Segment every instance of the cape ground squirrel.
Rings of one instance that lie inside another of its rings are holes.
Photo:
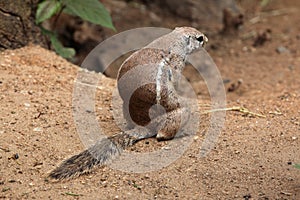
[[[123,108],[124,116],[128,123],[129,130],[123,131],[115,135],[99,141],[88,149],[62,162],[57,168],[50,172],[49,177],[55,179],[66,179],[78,176],[89,171],[94,167],[103,165],[114,157],[118,155],[126,148],[143,139],[155,136],[160,140],[173,139],[180,127],[188,118],[182,118],[182,114],[187,111],[180,104],[180,97],[175,90],[179,78],[178,74],[180,74],[184,68],[187,56],[193,52],[203,47],[208,40],[206,36],[194,28],[188,27],[180,27],[167,34],[155,40],[145,47],[137,51],[124,61],[119,71],[118,78],[118,87],[119,93],[123,101]],[[132,81],[136,81],[147,79],[151,81],[135,89],[132,85]],[[128,79],[124,78],[131,70],[140,71],[135,76]],[[146,133],[142,131],[139,127],[146,127]],[[151,117],[151,111],[155,113]],[[140,65],[143,69],[139,70]]]

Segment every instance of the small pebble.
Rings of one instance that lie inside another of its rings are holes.
[[[14,159],[18,159],[19,157],[18,153],[15,153],[13,157]]]
[[[290,53],[290,52],[287,48],[283,46],[280,46],[276,48],[277,53],[281,54],[286,53]]]
[[[33,129],[33,131],[38,132],[40,132],[44,130],[40,127],[37,127]]]
[[[172,149],[168,146],[165,146],[161,148],[164,150],[168,150]]]
[[[30,103],[24,103],[25,108],[26,107],[30,107]]]
[[[246,200],[249,200],[251,197],[251,195],[249,194],[245,195],[242,197]]]
[[[290,65],[288,66],[289,70],[293,71],[295,68],[293,65]]]
[[[247,52],[249,50],[247,46],[244,46],[242,49],[242,51]]]

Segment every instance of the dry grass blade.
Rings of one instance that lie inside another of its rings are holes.
[[[266,116],[261,114],[252,112],[247,109],[247,108],[237,106],[233,106],[235,107],[225,108],[215,109],[202,112],[201,114],[205,114],[214,112],[227,111],[235,111],[240,112],[247,115],[261,117],[261,118],[265,118]]]

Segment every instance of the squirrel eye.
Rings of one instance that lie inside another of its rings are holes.
[[[202,36],[196,37],[196,38],[201,44],[204,40],[204,37]]]

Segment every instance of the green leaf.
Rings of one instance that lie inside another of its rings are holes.
[[[263,7],[265,7],[269,2],[269,0],[261,0],[260,6]]]
[[[60,41],[58,40],[57,35],[53,32],[46,29],[42,27],[40,27],[42,31],[43,34],[49,36],[50,38],[51,43],[53,47],[57,54],[58,54],[64,58],[69,59],[74,57],[76,52],[75,51],[73,48],[64,47]]]
[[[300,169],[300,164],[295,164],[294,167],[298,169]]]
[[[53,46],[53,47],[58,54],[64,58],[70,58],[74,57],[75,53],[76,53],[74,49],[72,48],[64,47],[60,41],[58,39],[56,35],[52,35],[50,38],[51,43]]]
[[[60,2],[56,0],[46,0],[38,4],[38,7],[36,13],[36,24],[38,24],[48,19],[58,12],[61,8],[61,6],[62,6]]]
[[[65,7],[64,12],[68,13],[69,14],[78,16],[82,18],[83,19],[95,24],[98,24],[105,27],[115,30],[115,28],[112,23],[112,20],[109,13],[105,8],[99,1],[100,0],[61,0],[61,2]]]

